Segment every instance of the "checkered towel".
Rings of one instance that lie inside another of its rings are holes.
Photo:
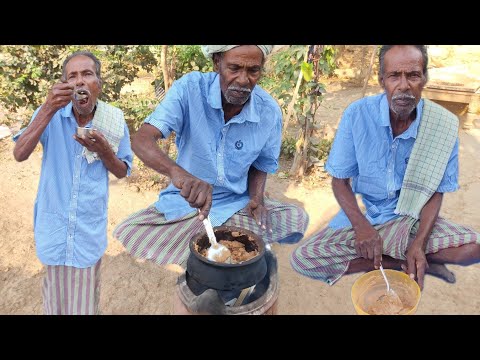
[[[123,111],[98,99],[94,117],[92,121],[92,127],[99,130],[105,137],[112,148],[115,154],[117,153],[120,141],[124,135],[124,127],[125,123]],[[90,151],[85,148],[83,150],[83,155],[89,164],[96,160],[100,160],[98,154]]]
[[[425,98],[424,103],[422,118],[420,123],[416,140],[407,167],[395,213],[401,215],[408,215],[418,220],[421,210],[437,189],[443,177],[449,159],[458,135],[458,119],[455,115],[439,105]]]

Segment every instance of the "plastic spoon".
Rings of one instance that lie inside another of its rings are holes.
[[[385,273],[382,265],[380,263],[380,270],[385,281],[386,282],[387,290],[386,294],[380,296],[377,300],[377,304],[381,306],[380,309],[386,310],[386,314],[398,314],[404,307],[403,303],[399,296],[390,286],[389,282]]]
[[[225,246],[217,242],[214,232],[213,227],[208,215],[203,221],[210,243],[210,247],[207,250],[207,259],[212,261],[226,263],[231,263],[231,253],[229,249]]]
[[[380,270],[386,283],[387,289],[386,295],[391,298],[396,302],[402,304],[400,297],[399,297],[395,291],[391,288],[385,272],[384,271],[382,264],[380,264]]]
[[[387,293],[389,293],[393,292],[393,289],[390,288],[390,285],[387,278],[382,265],[380,263],[380,270],[383,277],[386,283],[387,289]]]

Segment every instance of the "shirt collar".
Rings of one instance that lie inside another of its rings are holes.
[[[418,130],[419,124],[421,120],[424,102],[422,97],[417,105],[416,110],[416,118],[409,127],[404,133],[397,137],[405,139],[410,138],[416,138]],[[380,126],[386,126],[391,127],[389,109],[387,97],[385,93],[383,93],[380,103]]]
[[[62,116],[66,118],[70,118],[76,121],[75,117],[73,113],[73,104],[71,100],[63,109]]]
[[[235,117],[233,122],[241,123],[245,121],[255,122],[259,122],[260,119],[256,110],[258,106],[255,101],[256,95],[255,97],[257,86],[255,86],[248,101],[244,106],[241,112]],[[209,89],[207,101],[210,106],[215,109],[222,109],[222,104],[220,82],[220,77],[217,72],[213,81],[211,84]]]
[[[71,100],[70,103],[65,106],[62,110],[63,112],[60,114],[65,118],[69,118],[76,123],[77,121],[73,112],[73,103]],[[93,121],[93,117],[87,124],[87,125],[91,123]],[[98,101],[97,104],[98,106]]]

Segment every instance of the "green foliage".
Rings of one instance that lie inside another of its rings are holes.
[[[305,62],[302,62],[301,67],[302,74],[305,81],[310,81],[312,80],[314,75],[313,70],[313,65],[309,63]]]
[[[325,89],[324,85],[320,82],[320,76],[333,71],[335,50],[332,46],[312,45],[295,45],[272,56],[266,67],[266,73],[260,84],[278,100],[284,114],[289,115],[289,109],[299,77],[301,70],[302,78],[293,109],[296,117],[300,123],[302,130],[299,134],[298,139],[285,139],[282,145],[282,153],[289,157],[294,156],[291,173],[299,176],[303,176],[304,171],[311,165],[319,162],[324,155],[323,151],[329,146],[314,136],[315,131],[322,128],[317,122],[315,115],[321,103]],[[304,61],[307,50],[312,50],[308,55],[308,62]],[[318,147],[319,142],[323,145]]]
[[[328,76],[332,74],[336,68],[336,64],[335,60],[336,54],[336,49],[334,46],[330,45],[324,45],[323,48],[321,56],[318,61],[318,65],[319,69],[324,75]]]
[[[305,45],[293,45],[286,50],[278,52],[272,55],[265,67],[265,72],[263,78],[259,81],[259,85],[269,91],[272,96],[278,100],[284,111],[286,114],[286,108],[291,101],[296,84],[302,60],[305,50]]]
[[[51,80],[55,78],[59,80],[61,72],[61,60],[67,56],[68,50],[66,46],[2,46],[0,60],[0,101],[3,107],[12,112],[21,107],[28,107],[31,112],[42,102],[52,84]]]
[[[321,160],[326,160],[330,151],[333,141],[333,139],[322,139],[317,143],[319,144],[315,144],[314,145],[312,141],[312,146],[308,149],[312,152],[309,152],[309,156],[313,156],[318,159]]]
[[[213,70],[213,64],[211,60],[206,58],[202,53],[200,45],[169,45],[168,48],[166,61],[167,65],[174,73],[170,73],[174,79],[178,79],[185,74],[192,71],[208,72]],[[153,45],[149,47],[156,58],[158,63],[160,63],[162,45]],[[163,88],[163,75],[161,67],[159,66],[154,70],[154,74],[156,81],[161,83]]]
[[[61,68],[64,60],[68,55],[77,50],[89,50],[97,56],[102,64],[103,92],[101,99],[108,102],[117,101],[120,97],[120,92],[123,86],[132,83],[141,67],[150,71],[156,64],[156,60],[148,46],[138,45],[75,46],[55,45],[16,45],[14,46],[1,46],[0,51],[0,104],[10,112],[15,112],[20,108],[27,108],[31,114],[36,108],[42,104],[52,86],[60,79],[62,70]]]
[[[172,52],[172,56],[176,56],[176,79],[189,72],[194,71],[208,72],[213,70],[213,64],[211,60],[206,58],[203,54],[201,50],[200,45],[175,45],[171,47]]]
[[[271,56],[266,66],[265,73],[259,84],[267,90],[272,96],[278,100],[285,115],[289,104],[290,104],[300,71],[302,72],[304,78],[299,89],[299,93],[295,105],[295,112],[305,116],[307,112],[312,111],[312,102],[316,101],[321,102],[321,96],[325,91],[324,86],[320,81],[320,74],[316,74],[314,70],[322,61],[322,64],[331,64],[328,71],[333,71],[334,67],[334,63],[335,47],[325,45],[319,59],[315,64],[309,63],[303,61],[307,46],[305,45],[292,45],[287,50],[281,51]]]
[[[102,100],[109,102],[115,101],[120,98],[120,92],[124,86],[133,82],[137,76],[140,69],[151,71],[157,64],[154,54],[150,51],[149,46],[139,45],[110,45],[106,46],[99,46],[89,49],[99,58],[102,63],[102,77],[104,81]]]
[[[132,92],[129,92],[122,95],[120,99],[110,104],[118,107],[124,111],[124,116],[130,132],[130,134],[133,134],[139,129],[146,117],[150,115],[153,111],[158,103],[158,100],[153,97],[149,97],[145,95],[138,95]]]
[[[281,149],[281,154],[282,154],[287,158],[293,158],[294,155],[296,151],[296,139],[292,137],[289,137],[282,140]]]

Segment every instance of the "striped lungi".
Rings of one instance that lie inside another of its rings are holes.
[[[180,264],[185,262],[189,254],[189,243],[191,238],[198,233],[204,231],[203,223],[198,219],[198,214],[196,210],[181,218],[169,221],[153,205],[131,215],[115,228],[113,236],[119,240],[130,254],[138,258],[147,259],[163,265],[171,263]],[[283,203],[269,199],[265,199],[265,207],[270,211],[272,224],[272,232],[263,231],[245,211],[240,210],[224,223],[225,226],[234,226],[249,230],[262,237],[265,243],[279,242],[284,243],[296,243],[302,238],[308,225],[308,216],[304,210],[294,205]]]
[[[99,315],[100,280],[100,275],[101,259],[94,265],[87,268],[77,268],[69,266],[59,266],[47,265],[43,285],[43,302],[45,315]]]
[[[355,241],[355,234],[351,226],[340,230],[327,227],[311,237],[294,251],[290,259],[293,269],[303,275],[320,280],[332,285],[347,271],[350,261],[359,258],[354,247]],[[419,221],[412,220],[412,218],[402,216],[381,225],[374,226],[379,233],[383,240],[383,254],[396,259],[406,260],[406,251],[410,242],[414,239],[419,227]],[[439,217],[434,226],[428,241],[425,254],[435,253],[443,249],[461,246],[465,244],[474,243],[480,244],[480,234],[471,229],[458,225]]]

